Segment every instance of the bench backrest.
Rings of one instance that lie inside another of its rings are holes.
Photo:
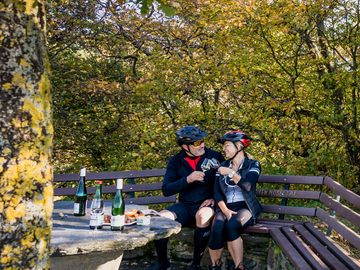
[[[360,227],[360,215],[353,209],[360,210],[360,196],[347,189],[329,177],[325,176],[295,176],[273,175],[261,175],[258,182],[257,195],[262,203],[264,213],[272,215],[277,214],[277,218],[284,219],[284,215],[298,215],[318,218],[343,236],[348,241],[357,248],[360,249],[360,238],[356,232]],[[165,169],[155,169],[153,170],[129,171],[122,171],[91,173],[87,173],[87,181],[96,180],[104,180],[103,191],[104,194],[114,193],[116,189],[114,180],[120,178],[126,179],[123,191],[127,195],[125,199],[126,203],[131,204],[154,204],[171,203],[176,202],[176,196],[164,197],[161,192],[162,178],[165,173]],[[55,187],[54,196],[73,196],[75,193],[79,174],[55,174],[54,179]],[[296,206],[299,200],[303,200],[310,202],[308,207],[302,207]],[[339,220],[334,218],[335,212],[339,217],[343,218],[345,223],[350,222],[352,229]],[[87,184],[89,194],[93,194],[96,191],[94,185]],[[326,192],[333,192],[335,199],[328,195]],[[346,206],[340,202],[340,198],[347,202]],[[72,183],[70,188],[67,183]]]

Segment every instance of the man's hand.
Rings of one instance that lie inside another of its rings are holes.
[[[187,175],[187,181],[189,184],[194,182],[197,181],[203,181],[204,179],[205,173],[201,171],[196,171],[192,172],[188,177]]]
[[[200,208],[209,206],[212,207],[214,206],[215,202],[213,199],[208,199],[206,200],[201,204]]]

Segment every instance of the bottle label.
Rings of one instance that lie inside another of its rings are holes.
[[[103,225],[103,221],[104,215],[103,213],[91,213],[90,218],[90,224],[88,225],[93,226],[101,226]]]
[[[116,188],[121,190],[122,188],[123,190],[123,179],[117,179],[117,187]]]
[[[124,226],[125,222],[125,215],[118,215],[116,216],[112,216],[111,219],[111,226],[114,227],[119,227]]]
[[[78,203],[74,203],[74,214],[80,214],[80,204]]]

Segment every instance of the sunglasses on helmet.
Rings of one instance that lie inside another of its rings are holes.
[[[200,146],[203,142],[204,144],[204,140],[198,140],[190,144],[196,147]]]

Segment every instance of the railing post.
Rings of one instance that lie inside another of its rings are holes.
[[[332,227],[329,225],[327,229],[326,235],[329,236],[330,236],[332,231]],[[336,211],[334,210],[332,210],[330,214],[330,216],[336,219]],[[336,195],[335,201],[340,202],[340,195]]]
[[[284,198],[283,196],[281,203],[282,206],[287,206],[288,198]],[[290,186],[290,184],[286,183],[285,182],[284,187],[283,189],[285,190],[289,190]],[[284,214],[279,214],[278,219],[283,220],[284,220]]]

